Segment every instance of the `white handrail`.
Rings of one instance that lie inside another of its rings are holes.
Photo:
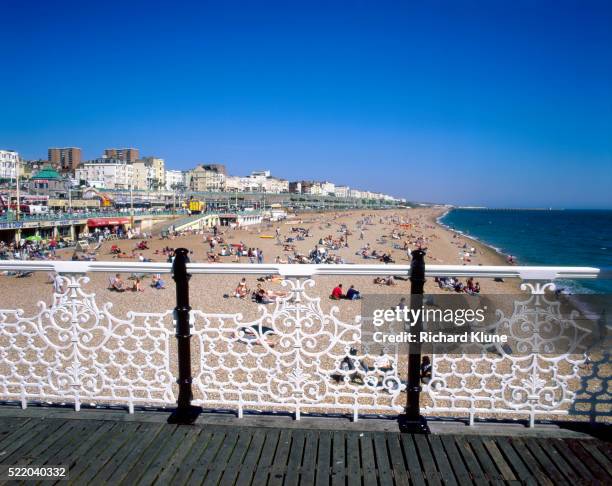
[[[318,264],[228,264],[190,263],[187,270],[193,274],[227,274],[260,275],[276,274],[285,277],[341,276],[410,276],[410,265],[400,265]],[[466,265],[426,265],[426,275],[430,277],[463,277],[498,278],[519,278],[523,280],[588,279],[601,278],[601,269],[592,267],[536,266],[488,266]],[[109,261],[60,261],[56,260],[38,261],[5,260],[0,262],[0,271],[55,271],[59,273],[68,273],[79,274],[91,272],[171,273],[172,263],[131,261],[127,262]]]

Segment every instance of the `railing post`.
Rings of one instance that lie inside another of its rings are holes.
[[[421,344],[415,338],[415,342],[408,345],[408,367],[407,396],[405,411],[398,418],[399,427],[401,432],[410,433],[430,433],[426,420],[420,413],[421,373]],[[411,288],[410,309],[421,309],[423,302],[423,296],[425,280],[425,251],[421,248],[412,251],[411,270],[410,278]],[[420,317],[411,327],[410,334],[418,337],[423,328]]]
[[[200,407],[191,406],[191,400],[193,399],[191,365],[191,339],[189,293],[189,280],[191,275],[187,273],[186,265],[189,261],[189,250],[183,248],[175,249],[175,255],[172,270],[176,288],[176,305],[175,309],[176,331],[178,358],[178,379],[179,391],[176,409],[168,419],[168,423],[185,424],[193,424],[202,411]]]

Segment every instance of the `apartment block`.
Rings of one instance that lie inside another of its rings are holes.
[[[63,172],[74,172],[81,162],[82,152],[80,148],[74,147],[66,147],[64,148],[48,148],[48,161],[53,166],[59,169]]]
[[[139,149],[133,148],[123,148],[119,149],[113,148],[105,149],[103,158],[122,160],[120,161],[133,162],[140,158],[139,153]]]

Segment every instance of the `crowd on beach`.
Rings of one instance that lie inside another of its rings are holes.
[[[196,251],[206,263],[239,263],[262,264],[270,261],[279,264],[331,264],[358,263],[359,259],[389,264],[411,261],[413,249],[426,249],[426,259],[441,261],[429,247],[439,238],[434,225],[421,213],[362,213],[360,217],[347,221],[345,212],[319,214],[316,219],[277,223],[267,222],[255,228],[237,228],[222,226],[181,231],[165,230],[154,240],[179,240],[195,236],[201,239],[204,251]],[[0,243],[0,258],[24,260],[33,259],[51,259],[94,260],[102,258],[101,253],[113,258],[142,262],[173,261],[174,249],[170,245],[160,248],[158,243],[152,246],[153,235],[149,233],[118,228],[96,228],[87,239],[89,247],[73,249],[71,253],[60,255],[58,251],[63,245],[60,241],[35,239],[23,240],[18,243]],[[151,277],[151,288],[162,289],[166,283],[158,276],[140,274],[130,276],[125,280],[116,276],[109,283],[109,290],[122,292],[128,290],[143,291],[143,280]],[[483,254],[482,250],[461,234],[453,234],[451,244],[457,248],[458,258],[462,264],[477,264]],[[439,289],[476,294],[480,292],[480,284],[469,278],[464,282],[454,278],[442,277],[435,280]],[[258,287],[246,292],[238,286],[228,294],[262,303],[274,302],[279,296],[273,291]],[[359,292],[351,284],[346,292],[338,292],[339,285],[330,295],[331,299],[359,299]],[[392,287],[406,277],[389,275],[374,277],[373,284]],[[254,244],[255,238],[265,238],[271,242],[261,246]],[[515,257],[508,257],[508,264],[516,263]],[[193,249],[189,255],[193,263],[195,255]],[[312,244],[304,243],[313,238]]]

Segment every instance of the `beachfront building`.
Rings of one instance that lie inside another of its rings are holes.
[[[336,186],[335,189],[335,196],[341,198],[348,198],[350,189],[348,186]]]
[[[254,171],[248,176],[240,179],[239,185],[242,187],[242,191],[251,192],[282,193],[285,193],[289,191],[289,181],[271,176],[270,171],[266,170],[264,171]]]
[[[0,150],[0,179],[15,179],[17,175],[17,167],[19,160],[19,156],[18,152],[10,150]]]
[[[244,192],[248,185],[248,181],[246,177],[236,176],[226,176],[225,181],[225,191],[230,192]]]
[[[155,178],[155,171],[152,165],[143,160],[142,158],[132,163],[133,176],[132,177],[132,189],[137,190],[147,190],[152,189]]]
[[[321,183],[321,190],[323,195],[334,195],[335,193],[335,185],[333,182],[325,181]]]
[[[225,167],[219,164],[200,164],[188,172],[188,186],[189,190],[197,192],[214,192],[223,191],[225,187],[225,182],[226,176],[225,171]]]
[[[323,191],[321,183],[316,181],[301,181],[301,191],[303,194],[318,195],[323,195]]]
[[[358,199],[362,197],[362,193],[360,190],[354,189],[350,189],[349,192],[349,197],[352,198]]]
[[[269,177],[264,183],[263,185],[265,192],[278,194],[285,193],[289,192],[289,184],[288,180],[274,177]]]
[[[153,189],[163,189],[165,186],[165,163],[164,159],[156,157],[144,157],[138,160],[143,162],[152,168],[152,183]]]
[[[67,147],[63,148],[48,148],[48,162],[54,167],[65,173],[73,173],[80,164],[81,162],[82,152],[80,148],[76,147]]]
[[[126,162],[133,162],[139,159],[139,149],[133,148],[123,148],[121,149],[111,148],[106,150],[105,148],[103,158],[114,159],[120,160]]]
[[[302,191],[301,186],[301,182],[298,181],[294,181],[289,183],[288,188],[289,186],[289,193],[296,194],[300,194]]]
[[[72,184],[70,179],[61,175],[58,171],[48,164],[32,176],[26,183],[26,187],[29,194],[39,196],[46,196],[52,199],[66,199],[70,197],[70,192]]]
[[[165,189],[169,191],[176,190],[184,186],[184,175],[182,171],[178,170],[165,170],[165,176],[164,174],[165,182]]]
[[[111,189],[129,189],[132,183],[133,175],[133,164],[122,160],[111,158],[99,158],[82,163],[75,172],[75,177],[77,181],[84,181],[88,183],[95,181],[104,184],[102,188]]]

